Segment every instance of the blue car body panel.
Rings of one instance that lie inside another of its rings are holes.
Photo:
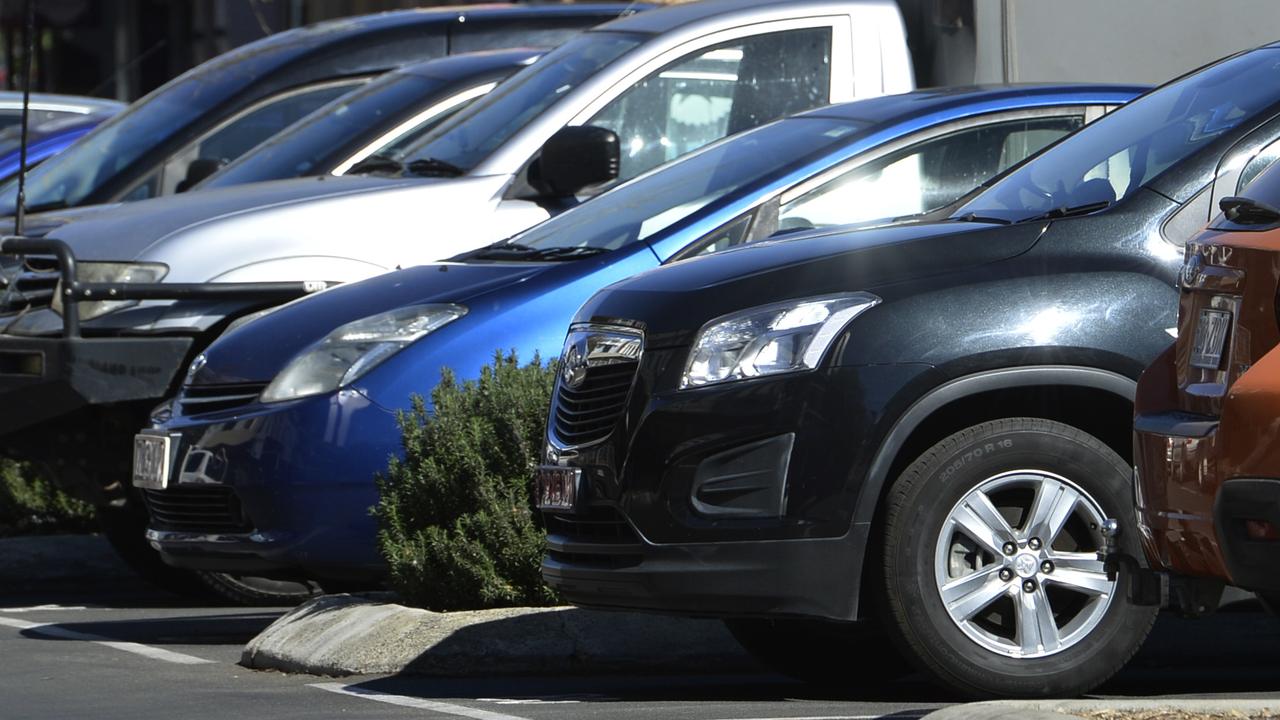
[[[375,544],[376,526],[368,511],[378,500],[372,477],[386,468],[388,458],[401,452],[395,412],[407,408],[412,394],[428,395],[447,366],[463,378],[472,377],[501,350],[517,350],[522,361],[555,358],[576,310],[602,287],[659,266],[701,237],[784,189],[888,142],[940,124],[997,111],[1035,107],[1124,104],[1146,88],[1110,86],[1014,87],[921,91],[818,109],[780,122],[802,122],[811,117],[857,120],[859,129],[818,157],[810,156],[771,171],[648,238],[600,255],[564,262],[469,260],[411,268],[331,290],[286,306],[224,335],[208,348],[173,411],[155,427],[180,438],[181,445],[217,457],[217,462],[179,462],[178,487],[188,471],[206,475],[193,481],[232,485],[253,523],[253,533],[216,537],[151,528],[148,535],[171,558],[189,567],[260,572],[300,569],[311,577],[370,578],[384,571]],[[341,324],[408,304],[455,303],[468,307],[468,313],[394,355],[347,388],[334,393],[270,404],[255,401],[218,412],[186,412],[184,397],[196,387],[262,388],[299,353]],[[756,130],[725,141],[725,145],[748,142]],[[560,216],[590,212],[591,203]]]

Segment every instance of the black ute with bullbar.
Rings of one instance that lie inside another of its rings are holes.
[[[1102,561],[1109,547],[1137,555],[1130,466],[1132,401],[1137,375],[1170,343],[1177,312],[1176,280],[1186,242],[1210,218],[1211,208],[1277,157],[1280,132],[1280,48],[1271,46],[1238,55],[1176,80],[1086,127],[967,198],[941,222],[782,237],[661,268],[603,289],[580,310],[566,340],[536,492],[549,535],[543,577],[574,604],[726,618],[737,638],[763,661],[799,677],[850,684],[903,671],[902,658],[940,683],[969,696],[1078,695],[1108,679],[1136,652],[1154,620],[1149,588]]]

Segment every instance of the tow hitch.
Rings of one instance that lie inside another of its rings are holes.
[[[1174,576],[1148,568],[1136,558],[1120,549],[1118,539],[1121,530],[1118,521],[1108,518],[1101,527],[1105,542],[1103,550],[1098,553],[1098,559],[1104,563],[1104,569],[1110,581],[1115,582],[1122,571],[1129,580],[1129,600],[1136,605],[1157,605],[1176,610],[1186,616],[1200,616],[1211,612],[1217,608],[1224,588],[1224,583],[1213,579]]]

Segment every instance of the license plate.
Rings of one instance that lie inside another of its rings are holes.
[[[166,489],[170,473],[171,447],[172,439],[166,435],[138,434],[134,439],[133,467],[132,480],[134,486],[145,489],[161,490]]]
[[[581,472],[580,468],[570,468],[555,466],[543,466],[538,468],[536,477],[537,505],[539,509],[550,510],[571,511],[575,508],[580,484]]]
[[[1232,313],[1228,311],[1209,309],[1202,309],[1195,330],[1192,351],[1189,363],[1195,367],[1213,370],[1219,369],[1232,319]]]

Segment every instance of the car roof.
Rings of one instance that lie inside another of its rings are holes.
[[[537,48],[515,48],[511,49],[489,50],[457,54],[409,64],[394,70],[394,74],[404,74],[441,79],[448,79],[516,67],[530,63],[545,53],[547,49]]]
[[[402,34],[477,22],[552,19],[590,18],[605,22],[629,11],[647,8],[647,4],[620,2],[552,5],[522,5],[496,4],[396,10],[325,21],[281,32],[230,50],[188,71],[185,75],[215,74],[246,61],[273,57],[276,65],[284,65],[313,54],[331,49],[344,51],[345,56],[355,58],[361,45],[385,50],[386,60],[375,59],[372,54],[362,62],[347,60],[346,72],[333,74],[353,74],[402,64],[387,45],[390,36],[399,38]]]
[[[783,9],[792,14],[810,13],[819,14],[829,13],[838,14],[846,13],[851,6],[883,6],[893,4],[887,0],[701,0],[696,2],[667,6],[657,10],[624,17],[599,26],[593,30],[621,31],[648,34],[661,34],[724,15]]]
[[[30,103],[32,108],[82,114],[88,114],[104,110],[116,111],[126,107],[125,103],[113,100],[93,97],[48,93],[30,93]],[[23,93],[19,91],[0,91],[0,106],[6,106],[21,105],[23,101]]]
[[[1149,90],[1149,86],[1115,84],[1072,83],[1068,84],[1020,84],[933,88],[854,101],[822,107],[799,114],[793,117],[818,117],[857,121],[873,124],[899,122],[913,117],[943,113],[949,110],[970,112],[975,105],[986,105],[988,111],[997,111],[1003,107],[1014,108],[1037,104],[1122,104]]]

